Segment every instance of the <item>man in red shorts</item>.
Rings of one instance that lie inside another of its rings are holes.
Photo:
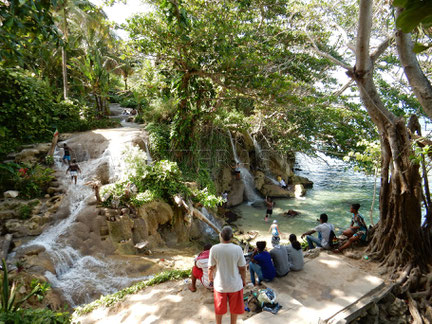
[[[246,283],[246,262],[241,247],[232,243],[233,232],[230,226],[225,226],[220,233],[220,243],[214,246],[210,249],[209,264],[209,277],[210,281],[214,281],[214,303],[216,319],[216,324],[221,324],[223,315],[227,312],[227,300],[229,303],[231,318],[231,324],[235,324],[237,320],[238,315],[244,313],[243,288]]]
[[[212,290],[212,286],[209,280],[208,275],[208,262],[210,250],[212,246],[211,244],[206,244],[203,251],[195,258],[195,264],[192,269],[191,284],[189,288],[192,292],[196,292],[196,282],[198,278],[205,288]]]

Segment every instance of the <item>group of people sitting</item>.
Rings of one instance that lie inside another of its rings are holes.
[[[335,249],[333,240],[336,238],[334,225],[329,223],[327,214],[321,214],[319,220],[320,224],[313,229],[302,234],[301,238],[306,237],[309,249],[313,249],[315,248],[314,244],[325,249],[333,249],[334,253],[339,253],[350,246],[357,241],[366,241],[368,229],[363,216],[359,212],[360,204],[352,204],[350,210],[352,215],[350,227],[348,229],[344,230],[342,234],[346,236],[348,239],[345,243]],[[316,232],[318,233],[318,237],[311,236]]]

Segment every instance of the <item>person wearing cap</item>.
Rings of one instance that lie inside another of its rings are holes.
[[[276,275],[276,271],[272,261],[271,256],[269,252],[265,251],[266,245],[266,241],[258,241],[256,244],[256,248],[253,253],[249,267],[251,279],[252,284],[256,285],[260,285],[262,281],[269,282],[273,280]],[[256,283],[255,278],[255,273],[258,277],[258,283]]]
[[[309,249],[315,249],[314,243],[319,247],[326,249],[330,249],[331,247],[329,240],[330,238],[330,233],[335,230],[332,224],[327,223],[329,217],[325,214],[321,214],[319,220],[320,224],[313,229],[302,234],[301,237],[302,238],[306,237],[308,243]],[[316,232],[318,232],[318,238],[311,235]]]
[[[238,315],[244,313],[243,288],[246,283],[246,262],[241,247],[232,243],[233,232],[231,227],[225,226],[221,231],[219,236],[221,243],[214,245],[210,250],[208,265],[209,267],[209,277],[210,281],[214,281],[213,285],[214,289],[214,305],[216,321],[217,324],[222,323],[222,317],[227,311],[227,301],[229,306],[232,324],[236,323]]]
[[[273,222],[271,226],[270,227],[268,232],[271,232],[272,236],[272,241],[271,239],[272,246],[279,245],[280,243],[280,237],[282,234],[279,229],[278,227],[277,220],[273,220]]]

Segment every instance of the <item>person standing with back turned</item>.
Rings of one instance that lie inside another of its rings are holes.
[[[209,262],[209,277],[210,281],[214,281],[214,302],[216,321],[217,324],[221,324],[223,315],[227,312],[227,300],[229,303],[231,318],[231,324],[236,324],[238,315],[244,313],[243,288],[246,283],[246,262],[241,247],[232,243],[233,232],[230,226],[225,226],[220,233],[220,243],[212,247],[210,251]]]

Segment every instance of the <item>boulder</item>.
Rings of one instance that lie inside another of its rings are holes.
[[[20,163],[26,163],[33,164],[37,162],[38,160],[38,156],[40,153],[41,152],[37,149],[33,148],[27,148],[19,152],[15,157],[15,162]]]
[[[308,179],[304,177],[294,175],[294,176],[291,177],[291,180],[292,184],[301,184],[306,188],[312,188],[313,186],[313,182]]]
[[[141,242],[147,241],[149,235],[148,234],[148,230],[146,221],[142,218],[137,218],[133,220],[132,235],[133,241],[136,245],[137,244]]]
[[[305,196],[306,192],[306,190],[304,186],[305,185],[300,184],[296,184],[294,187],[294,194],[296,198],[302,197]]]
[[[18,216],[17,212],[14,210],[3,210],[1,211],[0,212],[0,221],[3,221],[9,219],[17,218]]]
[[[295,196],[294,195],[293,191],[281,188],[280,186],[273,184],[264,184],[261,189],[260,191],[263,196],[268,196],[274,198],[292,198]]]
[[[228,207],[232,207],[236,206],[240,204],[244,201],[244,197],[245,187],[244,183],[240,180],[234,180],[232,184],[232,186],[231,190],[228,195],[228,204],[227,202]]]
[[[19,193],[18,191],[13,190],[9,190],[5,192],[4,193],[4,198],[14,198],[18,197]]]
[[[260,171],[257,171],[254,178],[254,181],[256,189],[260,191],[265,183],[266,181],[266,177],[264,173]]]
[[[129,217],[125,216],[121,216],[115,221],[111,222],[107,222],[108,227],[110,235],[112,242],[116,245],[121,242],[127,241],[132,239],[132,232],[133,222]]]
[[[109,183],[110,174],[109,171],[110,170],[108,162],[104,162],[99,165],[98,166],[95,172],[97,180],[99,180],[103,186]]]

